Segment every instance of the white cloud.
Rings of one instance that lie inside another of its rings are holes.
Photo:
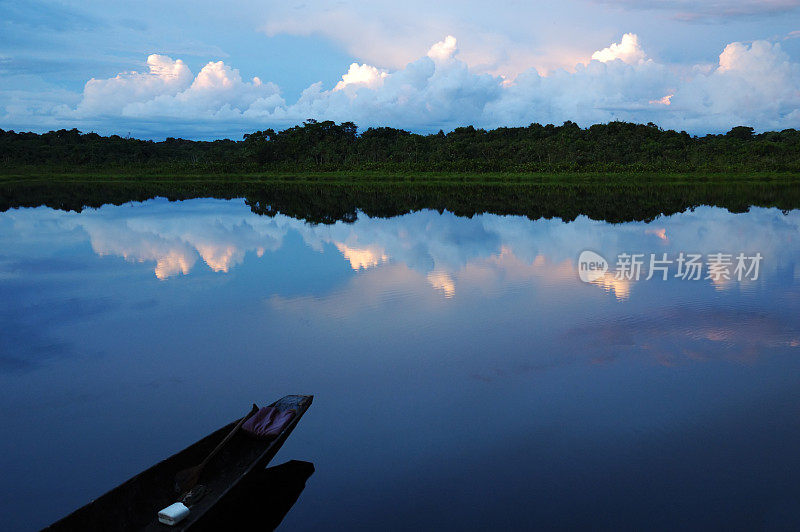
[[[353,63],[333,88],[317,82],[306,89],[295,103],[284,102],[277,85],[259,79],[243,80],[238,70],[221,61],[207,63],[195,77],[182,61],[152,54],[147,61],[149,73],[127,72],[106,80],[92,79],[86,85],[80,103],[72,109],[64,105],[51,109],[51,118],[71,127],[117,116],[133,131],[140,124],[168,124],[182,136],[201,126],[220,133],[292,125],[309,118],[356,122],[361,127],[385,125],[425,132],[471,124],[481,127],[526,125],[532,122],[557,123],[572,119],[582,125],[618,120],[655,123],[667,127],[701,133],[726,130],[735,125],[751,125],[759,129],[800,127],[800,65],[792,61],[779,45],[759,40],[751,44],[731,43],[723,50],[716,65],[685,68],[649,60],[636,35],[628,33],[618,42],[596,52],[586,64],[578,63],[573,71],[559,69],[545,76],[532,68],[511,80],[473,70],[461,57],[456,39],[450,36],[432,45],[424,56],[395,71],[387,71],[369,64]],[[46,113],[40,108],[35,109],[39,117]],[[24,114],[24,105],[13,110]]]
[[[188,121],[213,118],[232,119],[242,118],[244,112],[252,108],[262,112],[270,112],[280,105],[285,105],[279,94],[279,88],[272,83],[264,83],[257,77],[245,82],[237,70],[220,61],[207,63],[195,77],[182,60],[154,54],[147,58],[149,73],[127,72],[105,80],[92,79],[85,86],[82,99],[74,113],[66,113],[66,117],[92,117],[98,115],[117,115],[122,117],[151,119],[165,117],[181,118]]]
[[[334,90],[341,90],[350,85],[363,86],[373,88],[380,86],[387,75],[385,71],[379,69],[373,66],[365,64],[352,63],[349,68],[348,72],[342,76],[342,80],[337,83]]]
[[[627,33],[623,35],[620,43],[613,43],[608,47],[597,51],[592,54],[591,59],[603,62],[607,62],[619,59],[625,63],[634,64],[645,62],[646,55],[639,44],[637,35],[631,33]]]
[[[779,39],[800,27],[800,0],[573,0],[517,2],[479,2],[475,0],[445,0],[433,3],[421,0],[353,2],[232,0],[223,9],[208,0],[174,0],[168,9],[156,2],[144,9],[140,2],[58,2],[61,7],[5,3],[4,47],[0,52],[0,127],[13,129],[69,127],[152,136],[177,135],[206,136],[239,134],[252,128],[257,116],[274,110],[279,102],[273,96],[249,105],[236,122],[237,111],[217,114],[220,119],[230,115],[229,128],[221,122],[181,122],[175,112],[166,120],[119,120],[115,98],[94,98],[96,107],[80,118],[68,113],[83,96],[81,87],[89,78],[113,78],[114,73],[133,70],[149,75],[149,66],[133,66],[154,51],[186,62],[196,74],[204,62],[221,60],[242,72],[248,81],[253,75],[280,83],[288,103],[294,103],[302,88],[322,78],[325,90],[334,86],[352,61],[395,73],[426,54],[430,45],[449,35],[458,36],[459,60],[469,65],[472,73],[498,75],[508,82],[532,67],[542,74],[588,62],[592,52],[619,40],[624,31],[637,32],[653,61],[686,64],[713,61],[727,43],[762,38]],[[784,48],[794,55],[799,49],[796,41],[787,41]],[[684,20],[714,21],[701,28]],[[70,106],[56,113],[50,102]],[[365,88],[354,85],[347,92],[361,92]],[[111,118],[101,118],[107,104]],[[648,102],[666,95],[651,95]]]
[[[494,117],[501,122],[519,125],[535,122],[546,123],[561,123],[567,120],[572,120],[584,125],[615,120],[649,121],[660,122],[666,118],[661,109],[650,105],[651,100],[662,97],[675,80],[670,71],[664,66],[652,62],[630,65],[621,61],[601,62],[595,60],[586,65],[579,65],[574,73],[559,71],[545,77],[533,71],[521,75],[514,84],[504,89],[502,98],[492,102],[487,108],[484,116],[487,120]]]
[[[757,41],[750,46],[738,42],[729,44],[719,56],[719,72],[732,71],[750,72],[758,74],[763,74],[775,70],[781,70],[788,62],[788,57],[781,50],[778,44],[772,45],[764,41]]]
[[[83,99],[78,107],[79,114],[85,115],[106,114],[115,114],[122,107],[131,102],[144,101],[163,95],[173,95],[186,88],[192,83],[193,75],[183,61],[179,59],[174,61],[168,57],[151,53],[146,62],[149,72],[140,73],[135,71],[122,73],[110,79],[92,79],[87,82],[83,94]]]
[[[719,129],[733,125],[754,125],[761,129],[797,127],[800,123],[800,65],[792,62],[780,45],[757,40],[749,46],[741,43],[730,43],[720,55],[718,67],[707,73],[700,73],[678,88],[671,102],[676,115],[687,128],[694,129],[704,126]]]
[[[319,84],[315,84],[305,90],[295,104],[278,109],[265,118],[295,122],[308,118],[353,121],[362,126],[379,125],[396,125],[404,127],[430,129],[447,128],[456,121],[468,122],[478,120],[486,104],[500,95],[500,79],[484,74],[473,74],[466,64],[454,58],[457,51],[454,39],[450,38],[434,45],[430,52],[436,59],[426,56],[408,64],[405,68],[380,76],[380,83],[345,85],[352,91],[326,90]],[[373,76],[378,70],[367,65],[360,68]]]
[[[431,46],[426,55],[437,62],[444,62],[453,59],[458,51],[456,38],[449,34],[443,41],[440,41]]]

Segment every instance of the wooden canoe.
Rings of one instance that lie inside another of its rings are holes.
[[[232,429],[239,420],[235,420],[183,450],[142,472],[115,488],[46,528],[45,530],[139,530],[180,531],[202,524],[203,517],[227,494],[252,472],[264,468],[279,450],[312,402],[313,395],[289,395],[269,405],[281,409],[294,409],[297,413],[280,434],[272,440],[259,440],[239,431],[234,436],[207,465],[200,480],[204,494],[190,506],[189,516],[175,526],[160,524],[156,516],[160,510],[178,501],[180,495],[175,490],[175,474],[182,470],[200,463]]]

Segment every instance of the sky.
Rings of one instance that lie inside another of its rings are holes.
[[[169,136],[200,139],[236,138],[258,129],[290,127],[306,119],[352,121],[361,127],[390,126],[431,133],[466,125],[488,128],[574,121],[583,126],[617,120],[640,122],[697,134],[724,132],[736,125],[749,125],[760,131],[800,127],[800,0],[576,0],[509,2],[424,2],[419,0],[354,2],[191,1],[0,1],[0,129],[39,132],[63,128],[157,139]]]

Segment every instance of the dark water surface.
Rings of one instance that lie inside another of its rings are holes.
[[[287,530],[352,529],[444,529],[677,527],[794,528],[800,524],[800,211],[757,209],[737,214],[709,206],[644,223],[609,224],[580,217],[572,222],[486,215],[464,218],[428,210],[388,219],[361,217],[352,224],[314,225],[287,216],[257,216],[242,200],[195,200],[171,203],[161,199],[69,213],[40,207],[0,213],[0,530],[32,529],[43,526],[243,413],[252,401],[267,403],[289,393],[314,393],[315,402],[274,462],[296,459],[314,462],[316,472],[282,526]],[[587,248],[614,262],[618,253],[762,253],[758,280],[618,280],[610,273],[589,285],[578,280],[577,258]]]

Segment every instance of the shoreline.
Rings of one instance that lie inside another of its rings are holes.
[[[0,170],[0,184],[43,183],[98,183],[107,184],[148,183],[157,184],[180,183],[277,184],[283,183],[300,184],[402,184],[425,185],[450,184],[503,185],[631,185],[756,184],[767,183],[800,185],[800,173],[791,172],[651,172],[408,172],[362,171],[339,170],[335,171],[272,171],[250,172],[214,172],[208,171],[174,172],[169,170],[113,168],[95,169],[76,169],[72,171],[58,171],[36,168],[32,169],[10,169]]]

